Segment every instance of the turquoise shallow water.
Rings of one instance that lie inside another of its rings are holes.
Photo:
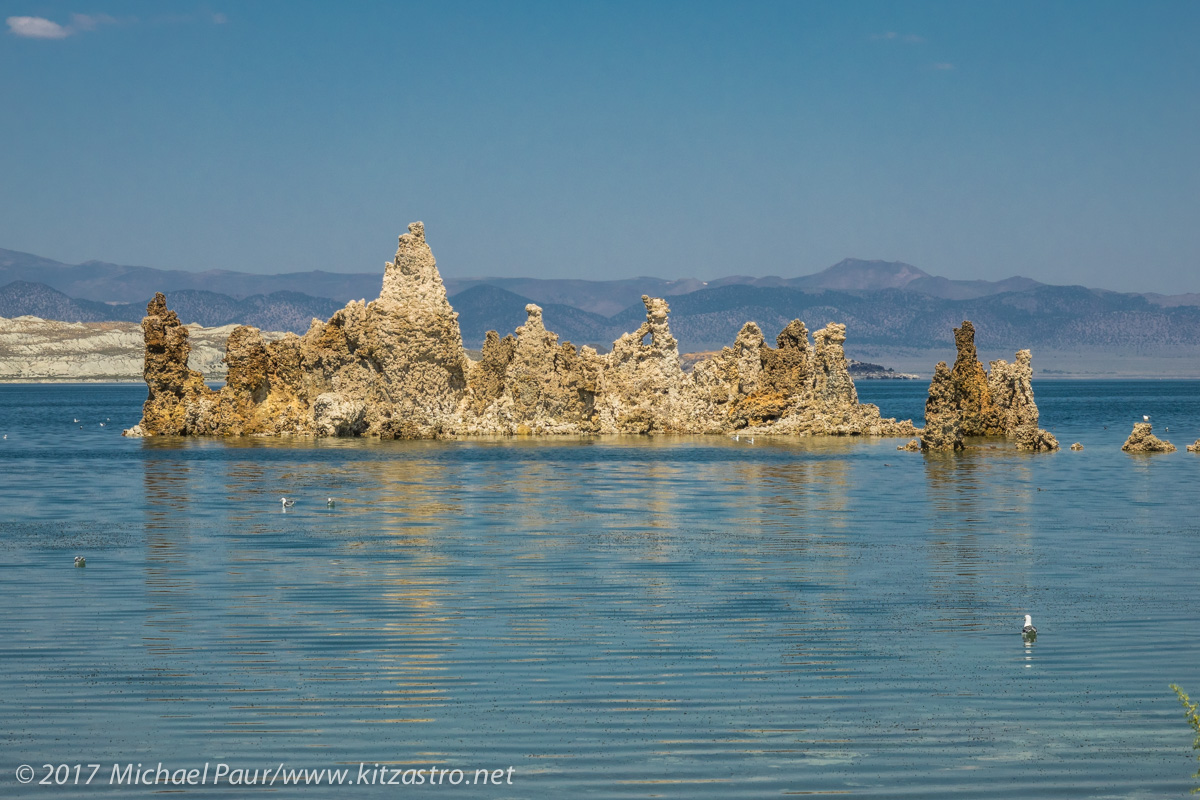
[[[1030,455],[993,441],[958,457],[897,453],[895,440],[730,441],[720,437],[456,442],[124,440],[118,433],[139,417],[142,386],[0,386],[0,477],[0,797],[141,797],[162,787],[108,787],[112,764],[305,768],[422,767],[513,769],[512,782],[495,786],[189,787],[188,797],[393,796],[761,798],[783,796],[1010,798],[1184,797],[1197,764],[1171,681],[1200,694],[1200,524],[1194,515],[1200,455],[1129,456],[1118,447],[1143,412],[1180,447],[1200,436],[1200,384],[1187,382],[1060,382],[1036,384],[1044,425],[1085,451]],[[863,382],[858,391],[888,415],[920,417],[925,385]],[[101,763],[92,786],[19,785],[18,765]],[[1031,613],[1041,635],[1027,648],[1018,633],[1024,613]]]

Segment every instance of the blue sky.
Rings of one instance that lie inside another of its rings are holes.
[[[999,279],[1015,274],[1121,290],[1200,291],[1200,3],[845,2],[729,3],[361,3],[279,2],[188,4],[87,0],[87,4],[0,0],[0,245],[74,263],[89,259],[183,269],[374,271],[380,269],[409,221],[422,219],[444,274],[606,278],[808,274],[846,257],[901,260],[949,277]]]

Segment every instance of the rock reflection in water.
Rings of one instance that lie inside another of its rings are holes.
[[[931,587],[938,598],[938,625],[946,628],[987,629],[994,625],[994,614],[1006,612],[1000,600],[1006,593],[1002,587],[1015,581],[1025,584],[1027,593],[1036,589],[1028,583],[1033,552],[1030,524],[1032,495],[1036,492],[1026,457],[998,444],[977,445],[961,454],[931,453],[924,456],[930,532],[926,545],[931,563],[930,575]],[[1005,564],[1004,575],[997,575],[996,564]]]

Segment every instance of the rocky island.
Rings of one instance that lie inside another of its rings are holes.
[[[382,438],[433,438],[477,435],[657,433],[730,433],[910,436],[918,432],[911,422],[882,418],[876,406],[859,402],[843,349],[846,326],[832,323],[812,334],[799,319],[788,324],[770,347],[756,323],[746,322],[731,346],[683,371],[664,299],[643,296],[647,320],[635,331],[618,338],[608,354],[562,342],[544,326],[540,307],[528,304],[525,323],[503,338],[489,330],[478,362],[469,357],[420,221],[400,236],[396,256],[386,265],[379,299],[351,302],[326,321],[314,320],[308,332],[267,342],[257,328],[240,326],[230,334],[226,350],[227,384],[217,391],[205,385],[203,375],[189,367],[189,334],[160,292],[149,304],[142,325],[145,344],[144,376],[149,390],[141,421],[127,435],[227,436],[250,435],[378,436]]]
[[[1143,453],[1167,453],[1176,451],[1176,447],[1168,441],[1161,440],[1152,433],[1152,425],[1148,422],[1140,422],[1135,424],[1129,436],[1121,449],[1126,452]]]
[[[1032,389],[1032,356],[1028,349],[1017,351],[1014,364],[1001,359],[990,362],[991,372],[985,371],[978,358],[975,342],[975,328],[969,320],[953,331],[957,352],[953,369],[940,361],[936,366],[925,407],[925,428],[919,441],[911,441],[900,449],[928,451],[964,449],[963,437],[985,437],[1004,436],[1016,440],[1017,449],[1032,451],[1058,450],[1060,445],[1052,434],[1038,427],[1039,415]]]

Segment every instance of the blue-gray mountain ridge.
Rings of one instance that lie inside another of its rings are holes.
[[[1163,356],[1200,346],[1200,295],[1133,294],[1074,286],[1055,286],[1018,276],[1001,281],[965,281],[936,277],[905,263],[847,259],[817,274],[795,278],[733,276],[710,281],[645,278],[605,281],[504,278],[446,279],[467,347],[480,347],[488,329],[506,333],[523,323],[527,303],[541,304],[546,322],[565,340],[604,349],[643,319],[642,294],[669,298],[673,330],[684,352],[715,350],[732,339],[746,320],[755,320],[765,329],[780,329],[794,318],[847,324],[854,347],[927,350],[945,346],[945,330],[971,318],[991,348],[1035,347],[1061,351],[1087,349]],[[263,275],[217,270],[197,273],[91,262],[72,266],[20,252],[0,250],[0,317],[30,315],[66,321],[141,321],[148,297],[162,290],[182,320],[209,326],[242,323],[268,330],[306,331],[313,318],[325,319],[348,300],[379,294],[379,273],[350,274],[318,271]]]

